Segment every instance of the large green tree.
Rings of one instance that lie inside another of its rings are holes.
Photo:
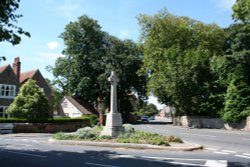
[[[235,20],[239,20],[243,22],[248,23],[246,22],[250,23],[250,0],[237,0],[233,7],[232,8],[234,13],[232,14],[234,15],[232,15]]]
[[[139,23],[141,27],[141,36],[144,52],[144,65],[142,71],[148,74],[149,79],[148,84],[148,91],[154,93],[160,101],[168,105],[173,105],[176,109],[176,114],[181,115],[185,114],[190,115],[208,115],[213,116],[217,115],[216,106],[216,100],[213,94],[216,91],[213,86],[214,79],[210,70],[210,60],[214,57],[219,56],[223,53],[224,35],[224,30],[214,24],[207,24],[185,17],[175,16],[164,10],[152,16],[146,15],[139,15]]]
[[[29,37],[30,37],[30,34],[22,29],[23,28],[19,27],[16,25],[18,17],[19,18],[23,16],[15,13],[15,11],[19,8],[19,4],[20,0],[2,0],[0,3],[0,42],[4,42],[5,41],[9,42],[14,45],[19,44],[21,40],[21,39],[20,35],[24,34],[25,35]]]
[[[223,115],[223,120],[227,122],[238,122],[245,118],[246,116],[250,115],[250,104],[250,88],[246,81],[247,79],[245,74],[244,76],[244,71],[241,65],[242,64],[238,64],[235,68],[234,74],[233,72],[230,77],[232,78],[227,88],[227,91],[225,99],[225,109]]]
[[[54,83],[67,95],[73,95],[85,99],[94,104],[99,96],[105,97],[106,101],[108,101],[110,89],[110,84],[107,79],[109,76],[112,70],[116,71],[120,80],[118,88],[118,92],[120,103],[120,109],[124,111],[128,111],[132,108],[131,105],[127,105],[129,101],[129,93],[136,93],[141,97],[144,95],[145,77],[137,75],[137,72],[140,68],[142,64],[142,52],[139,46],[131,40],[121,40],[101,30],[101,27],[96,20],[95,20],[85,15],[80,17],[79,17],[77,21],[71,22],[65,27],[65,31],[60,36],[64,41],[66,47],[63,52],[65,57],[57,59],[55,66],[51,69],[55,77]]]
[[[31,120],[41,119],[45,119],[49,118],[49,105],[48,100],[42,90],[36,83],[36,81],[29,79],[20,89],[19,93],[18,94],[15,98],[13,103],[8,107],[7,112],[11,117],[20,118],[25,118]]]
[[[237,22],[229,26],[229,28],[225,29],[226,35],[226,40],[225,51],[226,55],[220,59],[221,64],[219,65],[217,70],[218,78],[218,82],[226,89],[225,94],[225,105],[222,114],[223,119],[227,122],[238,122],[250,115],[249,108],[250,110],[250,91],[250,46],[250,21],[249,23],[250,15],[250,0],[237,0],[233,8],[233,18]]]

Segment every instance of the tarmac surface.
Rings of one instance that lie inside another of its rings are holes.
[[[190,143],[186,142],[182,143],[170,143],[169,142],[170,146],[162,146],[147,144],[124,143],[105,142],[87,141],[65,140],[58,140],[51,138],[52,134],[44,133],[13,133],[11,134],[4,134],[0,135],[1,138],[21,138],[19,137],[25,138],[36,137],[40,136],[49,137],[48,142],[52,144],[71,145],[91,146],[100,147],[122,148],[139,149],[149,149],[160,150],[179,151],[190,151],[199,150],[203,148],[204,147],[198,144]]]

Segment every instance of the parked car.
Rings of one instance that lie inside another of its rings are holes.
[[[144,122],[149,122],[149,117],[147,116],[141,116],[141,121]]]
[[[152,116],[148,119],[153,120],[155,120],[155,118],[156,117]]]

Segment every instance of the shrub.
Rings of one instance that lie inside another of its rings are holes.
[[[173,136],[169,136],[167,137],[166,137],[168,142],[182,143],[184,142],[178,137]]]
[[[146,132],[137,131],[133,133],[130,133],[129,135],[125,133],[125,134],[119,136],[116,141],[118,142],[125,143],[134,143],[145,144],[162,145],[169,146],[169,144],[165,137],[161,135],[157,134],[154,134]]]
[[[54,140],[55,139],[60,140],[73,140],[75,137],[73,135],[64,133],[62,132],[60,132],[53,135]]]
[[[92,128],[88,127],[83,128],[79,129],[74,133],[76,134],[74,134],[76,138],[83,139],[89,139],[93,138],[97,136],[97,134],[93,132]]]
[[[134,133],[135,131],[135,130],[131,124],[125,124],[123,125],[124,131],[124,133]]]
[[[129,130],[124,133],[116,138],[112,138],[111,136],[99,136],[100,132],[103,129],[99,127],[90,128],[92,127],[87,127],[79,129],[76,132],[72,133],[58,133],[53,136],[53,138],[60,140],[88,140],[101,141],[110,140],[121,143],[130,143],[147,144],[160,145],[169,146],[169,142],[177,142],[182,143],[182,141],[180,138],[172,136],[167,137],[159,134],[147,133],[149,132],[135,131],[132,127],[131,129],[131,125],[126,125],[123,127],[128,127]]]
[[[97,125],[98,121],[98,116],[94,115],[85,115],[80,118],[89,119],[90,121],[90,125],[93,126]]]
[[[7,112],[11,117],[20,118],[25,118],[29,120],[40,119],[45,119],[49,118],[49,108],[50,108],[48,100],[45,95],[41,89],[36,83],[36,81],[29,79],[20,89],[19,93],[18,94],[15,98],[13,103],[8,107]]]

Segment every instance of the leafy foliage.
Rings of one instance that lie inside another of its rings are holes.
[[[226,35],[226,43],[225,48],[226,54],[232,54],[233,52],[237,52],[245,50],[250,50],[250,44],[249,46],[250,40],[250,23],[244,23],[246,24],[240,23],[236,23],[238,24],[233,24],[229,26],[229,27],[225,29]]]
[[[247,116],[248,116],[248,111],[247,111],[250,106],[250,86],[245,83],[247,83],[245,79],[242,67],[239,64],[232,76],[232,79],[227,89],[227,91],[225,103],[225,110],[223,116],[224,121],[227,122],[238,122],[240,121]]]
[[[131,134],[129,137],[125,134],[118,137],[117,142],[124,143],[134,143],[145,144],[162,145],[169,146],[169,144],[165,137],[166,136],[164,136],[157,134],[148,133],[148,132],[137,131],[137,132]]]
[[[186,17],[179,17],[172,15],[165,10],[164,10],[153,16],[143,15],[139,15],[139,23],[141,27],[141,36],[144,52],[144,64],[142,70],[144,73],[148,74],[149,80],[147,85],[148,89],[148,92],[153,92],[161,102],[175,107],[177,116],[185,114],[190,115],[216,115],[216,110],[211,108],[216,108],[215,104],[207,103],[209,101],[215,101],[213,98],[213,85],[211,85],[214,79],[210,70],[210,59],[220,55],[223,53],[224,38],[225,35],[223,30],[214,24],[207,25],[195,20],[190,19]]]
[[[99,96],[103,96],[107,107],[108,105],[110,90],[110,84],[107,79],[109,76],[111,71],[115,70],[120,79],[118,90],[118,94],[120,101],[120,111],[125,112],[132,110],[132,107],[129,100],[129,94],[132,92],[136,92],[141,98],[145,93],[145,77],[137,75],[137,71],[140,69],[142,62],[142,52],[137,44],[129,40],[121,40],[113,36],[112,36],[101,30],[101,26],[94,20],[85,15],[80,17],[76,22],[70,22],[65,28],[65,32],[61,33],[61,38],[63,39],[66,46],[63,52],[67,57],[58,58],[55,64],[55,67],[51,69],[55,77],[54,84],[66,95],[73,95],[85,99],[93,104],[94,104]]]
[[[233,7],[232,8],[234,12],[233,15],[232,15],[235,20],[241,20],[242,22],[246,22],[250,23],[250,0],[237,0]]]
[[[21,28],[15,25],[16,22],[17,24],[17,19],[21,17],[22,17],[22,15],[14,14],[17,9],[19,8],[19,4],[20,0],[5,0],[0,2],[0,42],[6,41],[11,43],[14,45],[19,44],[21,40],[21,39],[20,35],[24,34],[26,36],[30,37],[30,33],[29,33],[25,31]]]
[[[20,118],[25,118],[29,120],[44,119],[50,118],[49,117],[49,105],[48,100],[41,89],[36,83],[36,81],[29,79],[20,89],[19,93],[18,94],[15,98],[13,103],[8,107],[7,112],[7,113],[11,115],[11,117]]]

